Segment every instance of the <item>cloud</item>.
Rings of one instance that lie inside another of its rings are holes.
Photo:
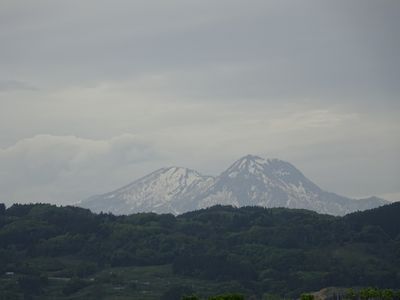
[[[73,95],[80,95],[73,104],[62,101],[63,106],[52,112],[52,119],[65,118],[63,126],[70,117],[76,123],[70,125],[79,128],[87,128],[95,121],[95,131],[118,132],[124,129],[138,133],[118,135],[110,138],[89,139],[75,136],[39,135],[22,139],[11,145],[0,150],[0,199],[6,203],[19,202],[42,201],[57,203],[74,203],[93,194],[108,192],[164,166],[177,165],[196,169],[206,174],[216,175],[244,154],[252,153],[267,157],[275,157],[287,160],[293,163],[315,182],[328,190],[351,196],[365,196],[372,194],[396,193],[398,185],[399,167],[397,158],[400,145],[393,137],[399,134],[398,122],[387,114],[371,116],[361,112],[342,110],[338,107],[325,107],[315,108],[315,104],[289,104],[274,106],[264,102],[249,106],[246,102],[222,103],[206,102],[202,103],[175,101],[163,102],[159,100],[125,102],[126,94],[111,84],[98,90],[62,93],[63,97],[69,98]],[[81,110],[72,117],[64,113],[92,94],[101,94],[103,98],[93,97],[87,110]],[[108,97],[120,99],[111,107],[106,105]],[[99,117],[97,124],[93,116]]]
[[[287,159],[297,165],[326,189],[350,195],[397,193],[399,189],[399,145],[400,77],[399,1],[384,0],[326,1],[313,0],[297,1],[276,0],[166,1],[123,0],[107,1],[59,1],[43,0],[35,2],[4,0],[0,2],[0,66],[0,184],[4,201],[32,201],[41,200],[70,203],[87,195],[110,190],[166,164],[177,164],[198,169],[202,172],[216,174],[241,155],[250,153]]]
[[[31,91],[37,90],[37,88],[25,82],[16,80],[0,80],[0,92],[12,91],[25,90],[33,90]]]
[[[396,80],[399,76],[399,59],[396,51],[400,46],[400,41],[396,30],[399,26],[399,5],[396,1],[382,0],[378,6],[372,1],[336,1],[332,3],[310,0],[299,3],[292,1],[264,1],[254,0],[244,3],[237,1],[167,1],[89,1],[42,1],[30,4],[14,1],[2,1],[0,34],[3,42],[0,51],[0,78],[5,76],[39,82],[40,86],[57,87],[95,85],[102,82],[144,77],[166,77],[164,91],[170,94],[201,98],[215,98],[226,101],[236,98],[274,100],[303,97],[317,98],[321,101],[353,101],[373,103],[379,96],[379,101],[392,104],[397,101],[399,86]]]
[[[13,146],[0,150],[0,183],[1,197],[6,203],[17,202],[42,201],[56,203],[70,203],[81,200],[73,197],[82,197],[86,194],[92,193],[92,191],[113,186],[114,180],[121,180],[120,175],[125,176],[137,167],[138,169],[147,162],[159,159],[158,153],[150,143],[139,137],[129,134],[125,134],[106,140],[95,140],[79,138],[74,136],[62,136],[40,135],[19,141]]]

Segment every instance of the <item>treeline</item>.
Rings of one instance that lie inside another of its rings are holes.
[[[344,295],[333,295],[332,300],[342,299],[340,300],[400,300],[400,291],[389,289],[366,288],[358,290],[348,289]],[[207,300],[242,300],[246,299],[241,295],[237,294],[230,294],[226,295],[222,295],[209,297]],[[303,294],[300,296],[300,300],[314,300],[317,298],[312,294]],[[180,299],[185,300],[200,300],[202,299],[196,296],[184,296]]]
[[[224,206],[218,206],[177,216],[146,213],[123,216],[116,216],[109,214],[93,214],[88,210],[71,206],[61,207],[45,204],[13,205],[7,209],[0,204],[0,272],[22,276],[26,282],[12,285],[9,290],[18,292],[33,286],[37,287],[33,294],[39,294],[46,290],[46,278],[53,276],[84,279],[105,269],[114,267],[171,265],[174,275],[212,281],[231,282],[238,292],[259,297],[266,293],[294,297],[308,291],[315,291],[327,286],[375,286],[382,289],[400,287],[400,202],[390,205],[369,211],[356,213],[341,217],[322,215],[309,211],[278,208],[268,209],[256,207],[235,208]],[[65,257],[77,263],[65,264]]]
[[[400,290],[371,288],[370,286],[370,288],[366,288],[358,290],[350,289],[348,289],[345,295],[345,299],[350,300],[366,300],[370,299],[381,300],[400,300]]]

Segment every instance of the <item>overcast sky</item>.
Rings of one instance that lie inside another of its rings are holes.
[[[353,197],[379,195],[391,200],[400,200],[400,1],[346,0],[324,1],[212,0],[133,0],[37,1],[0,0],[0,202],[49,202],[61,204],[75,203],[91,195],[110,191],[161,167],[173,165],[185,166],[210,175],[218,174],[240,157],[249,153],[288,160],[317,184],[326,190]]]

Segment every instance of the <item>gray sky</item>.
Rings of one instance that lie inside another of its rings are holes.
[[[39,201],[68,204],[94,194],[107,192],[163,166],[178,165],[196,169],[206,174],[216,175],[238,158],[249,153],[288,160],[324,189],[348,196],[380,195],[392,200],[400,199],[400,1],[344,0],[327,1],[187,0],[103,1],[99,0],[35,1],[0,0],[0,203]]]

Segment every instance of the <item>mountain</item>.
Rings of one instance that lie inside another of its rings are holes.
[[[79,205],[97,212],[111,212],[115,214],[127,214],[137,212],[150,212],[178,214],[219,204],[237,206],[252,206],[302,208],[333,215],[344,215],[351,212],[373,208],[389,203],[385,200],[374,197],[357,200],[324,191],[308,179],[290,163],[276,159],[265,159],[252,155],[247,155],[237,161],[217,177],[205,176],[193,170],[176,167],[164,168],[156,171],[128,185],[110,193],[91,197],[83,201]]]
[[[374,197],[362,200],[351,199],[324,191],[308,179],[297,169],[291,163],[276,159],[265,159],[251,155],[247,155],[237,161],[224,172],[216,178],[214,185],[204,194],[199,199],[199,207],[203,208],[217,204],[228,204],[236,206],[250,206],[301,208],[317,211],[317,212],[335,215],[343,215],[355,211],[368,209],[389,203],[387,201]]]
[[[115,214],[126,214],[136,212],[146,212],[169,213],[178,214],[185,210],[183,209],[185,202],[189,201],[206,191],[214,183],[214,178],[210,176],[204,176],[193,170],[179,167],[169,167],[160,169],[119,189],[112,192],[97,196],[93,196],[81,202],[80,206],[91,209],[96,212],[111,212]]]

